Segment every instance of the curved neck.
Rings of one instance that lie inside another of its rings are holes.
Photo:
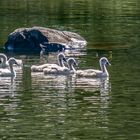
[[[68,67],[70,71],[74,71],[75,72],[76,71],[73,65],[74,64],[68,64]]]
[[[6,66],[7,58],[5,55],[0,55],[0,58],[2,58],[2,66],[5,67]]]
[[[107,76],[109,76],[109,73],[108,72],[105,64],[100,63],[101,71]]]
[[[58,64],[62,67],[64,67],[64,64],[62,59],[58,59]]]
[[[16,74],[13,68],[13,64],[11,63],[9,63],[10,71],[11,71],[11,75],[15,76]]]

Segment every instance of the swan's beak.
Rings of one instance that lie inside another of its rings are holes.
[[[14,63],[18,66],[22,66],[17,62]]]
[[[110,66],[111,66],[111,63],[108,62],[107,64]]]
[[[75,60],[74,65],[77,66],[78,66],[78,64]]]

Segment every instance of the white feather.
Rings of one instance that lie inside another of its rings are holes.
[[[1,77],[5,77],[16,76],[16,73],[14,69],[13,70],[13,66],[14,64],[18,65],[18,64],[15,58],[11,58],[8,60],[9,68],[11,69],[5,68],[1,68],[0,71],[0,75]]]
[[[106,65],[110,65],[110,64],[107,58],[103,57],[99,60],[99,62],[101,69],[101,70],[90,69],[82,70],[78,70],[76,71],[76,75],[80,77],[108,77],[109,75],[109,74],[106,68]]]
[[[7,56],[5,54],[1,53],[0,52],[0,57],[1,63],[0,64],[0,68],[5,68],[9,67],[8,60]],[[18,66],[23,66],[23,64],[22,60],[18,59],[15,59],[18,64]],[[15,66],[14,64],[13,66]]]
[[[65,59],[65,55],[63,53],[59,53],[57,57],[58,61],[58,64],[48,64],[50,63],[39,65],[32,65],[31,67],[31,71],[34,72],[43,72],[44,67],[45,68],[48,68],[53,67],[51,68],[56,68],[60,66],[60,67],[64,67],[64,62],[63,62]]]
[[[50,67],[43,69],[44,74],[53,74],[62,75],[73,74],[75,71],[74,65],[76,65],[76,62],[74,58],[69,58],[67,62],[68,62],[68,67],[63,66],[65,67],[58,66],[56,67]]]

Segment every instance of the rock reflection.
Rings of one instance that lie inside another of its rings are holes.
[[[69,49],[65,50],[65,55],[71,57],[76,57],[80,56],[87,55],[86,49]]]
[[[40,53],[40,64],[49,63],[56,63],[57,61],[57,57],[56,57],[59,52],[57,53],[51,53],[45,54],[47,53],[42,53],[42,50]],[[87,49],[66,49],[63,53],[68,57],[75,57],[82,56],[87,54],[85,50]]]

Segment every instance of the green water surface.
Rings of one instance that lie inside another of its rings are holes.
[[[33,75],[30,70],[31,65],[49,61],[50,62],[55,62],[56,54],[51,54],[43,59],[38,55],[27,55],[9,54],[17,58],[23,59],[24,65],[23,70],[17,70],[17,76],[11,83],[11,79],[2,77],[0,79],[0,139],[3,140],[80,140],[140,140],[140,80],[139,76],[140,68],[140,0],[53,0],[0,0],[0,51],[3,52],[3,47],[9,33],[17,28],[24,27],[40,26],[53,28],[61,30],[66,30],[78,33],[84,37],[88,43],[85,50],[77,53],[76,59],[79,64],[78,69],[92,68],[92,66],[98,69],[99,67],[98,61],[101,56],[106,56],[109,60],[111,65],[108,69],[110,76],[109,81],[104,81],[103,85],[97,86],[98,79],[85,79],[81,81],[72,76],[55,76]]]

